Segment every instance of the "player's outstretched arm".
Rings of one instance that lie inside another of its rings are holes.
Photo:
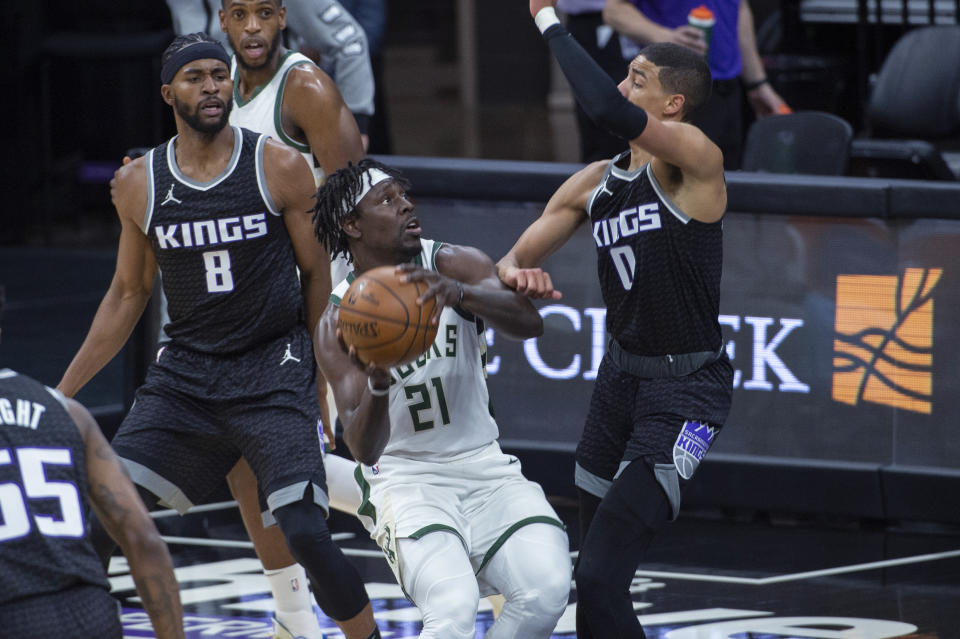
[[[312,151],[327,176],[347,165],[348,161],[357,162],[364,157],[361,135],[354,116],[345,103],[337,86],[329,76],[321,70],[311,65],[302,65],[291,70],[284,93],[284,111],[304,133]]]
[[[315,357],[322,375],[330,381],[340,419],[344,427],[344,440],[355,459],[368,466],[376,464],[388,442],[390,433],[389,408],[389,389],[391,380],[389,371],[371,362],[365,365],[357,358],[355,347],[345,345],[337,328],[338,307],[331,304],[326,309],[318,325],[314,340]]]
[[[567,242],[579,226],[587,220],[586,207],[589,194],[601,179],[606,162],[597,162],[589,165],[566,180],[550,199],[541,215],[521,236],[510,250],[497,264],[499,278],[509,287],[520,293],[535,299],[561,299],[561,293],[553,288],[553,283],[548,273],[538,268],[546,259]]]
[[[121,462],[103,436],[98,425],[88,411],[75,400],[67,399],[67,409],[77,426],[85,443],[88,479],[91,502],[97,515],[112,538],[117,542],[128,561],[137,591],[150,618],[158,639],[179,639],[183,637],[182,609],[170,555],[154,524]]]
[[[119,168],[111,182],[111,192],[121,224],[121,231],[115,272],[109,288],[98,309],[85,339],[57,386],[68,398],[74,395],[118,353],[129,337],[149,301],[157,271],[157,265],[151,245],[141,226],[146,217],[147,195],[145,159],[139,158]]]
[[[498,277],[496,267],[488,256],[477,248],[444,244],[436,256],[436,271],[428,270],[409,264],[398,265],[397,269],[406,280],[427,283],[427,290],[417,299],[420,305],[433,298],[437,302],[431,321],[436,324],[444,307],[460,307],[469,312],[484,319],[486,323],[508,337],[522,339],[539,336],[543,332],[542,319],[527,297],[505,286]]]
[[[618,86],[613,84],[609,77],[560,23],[550,2],[543,0],[530,0],[531,12],[547,43],[565,75],[580,105],[595,123],[621,138],[639,146],[661,161],[679,168],[686,179],[711,182],[715,185],[723,181],[722,152],[698,128],[685,122],[663,121],[651,116],[629,99],[631,92],[642,87],[644,71],[632,65],[626,79]],[[684,95],[672,95],[671,108],[679,110],[683,107]],[[700,219],[696,212],[687,210],[689,214]],[[721,208],[716,218],[723,214]]]

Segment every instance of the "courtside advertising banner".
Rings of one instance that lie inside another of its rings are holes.
[[[953,468],[960,467],[960,442],[955,429],[960,420],[960,278],[960,221],[928,219],[883,220],[879,219],[729,213],[724,218],[724,269],[719,320],[728,353],[735,369],[733,410],[713,449],[726,453]],[[545,264],[562,299],[536,302],[545,323],[544,336],[519,343],[487,330],[489,385],[503,440],[572,449],[580,435],[596,373],[606,347],[605,312],[596,277],[596,251],[589,223]],[[416,203],[425,237],[482,248],[496,261],[543,209],[540,204],[424,199]]]

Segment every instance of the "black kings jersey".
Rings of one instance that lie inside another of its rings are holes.
[[[0,590],[0,605],[26,597],[52,593],[83,584],[109,588],[102,566],[86,536],[86,514],[89,509],[85,446],[77,427],[66,410],[63,395],[9,369],[0,369],[0,570],[3,586]]]
[[[718,321],[722,255],[722,222],[707,224],[693,220],[673,203],[658,184],[649,163],[634,171],[623,170],[616,164],[629,161],[629,151],[610,161],[600,183],[589,196],[587,207],[598,255],[598,275],[607,312],[606,321],[608,333],[627,351],[636,355],[657,357],[666,355],[719,350],[721,333]]]
[[[144,230],[150,240],[160,268],[163,290],[167,299],[170,321],[163,329],[173,342],[199,352],[227,354],[240,352],[287,333],[302,317],[302,298],[292,245],[281,212],[276,208],[267,189],[263,164],[263,146],[268,137],[234,126],[235,147],[225,172],[208,183],[199,183],[184,175],[176,164],[174,138],[150,151],[146,156],[149,189]]]

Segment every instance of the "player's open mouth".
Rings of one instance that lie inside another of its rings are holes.
[[[421,231],[419,221],[415,218],[408,222],[405,228],[405,231],[410,233],[419,234]]]
[[[243,47],[246,54],[251,58],[255,59],[260,57],[265,53],[266,49],[265,43],[261,41],[253,41],[251,42],[245,43]]]
[[[218,115],[224,111],[224,105],[222,101],[215,99],[211,99],[200,104],[200,111],[207,115]]]

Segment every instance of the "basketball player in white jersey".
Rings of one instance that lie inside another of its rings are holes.
[[[219,14],[221,28],[228,38],[234,52],[231,70],[234,82],[233,107],[230,116],[230,124],[266,134],[298,150],[313,172],[318,186],[326,174],[363,157],[363,147],[356,121],[331,78],[304,55],[283,48],[281,36],[286,24],[286,10],[280,0],[224,0]],[[293,559],[279,530],[263,528],[258,505],[255,479],[246,462],[242,460],[227,478],[269,582],[277,608],[276,628],[278,637],[286,637],[285,628],[292,636],[318,639],[321,635],[315,616],[304,570]],[[361,493],[352,477],[354,465],[342,457],[327,454],[325,464],[331,506],[356,515]],[[335,412],[325,412],[324,427],[330,446],[334,445],[333,427]],[[339,281],[346,274],[347,264],[342,260],[332,262],[332,281]],[[323,386],[320,397],[324,397],[325,382],[318,380]]]
[[[332,254],[349,254],[355,270],[335,288],[313,340],[320,369],[330,381],[344,426],[344,440],[360,463],[356,475],[365,499],[359,510],[362,521],[380,546],[404,591],[424,616],[422,638],[474,638],[478,596],[501,593],[507,601],[486,638],[548,638],[567,604],[571,573],[568,540],[561,523],[538,485],[523,478],[517,458],[502,453],[486,387],[484,326],[489,325],[508,338],[525,339],[542,333],[542,319],[527,298],[503,286],[489,257],[477,249],[422,239],[420,226],[405,193],[406,181],[395,171],[370,159],[334,172],[318,192],[313,221],[318,238]],[[354,348],[346,350],[337,329],[339,302],[355,275],[381,265],[399,265],[408,279],[429,285],[420,303],[435,297],[438,311],[431,319],[439,324],[436,342],[416,361],[390,370],[358,361]]]

